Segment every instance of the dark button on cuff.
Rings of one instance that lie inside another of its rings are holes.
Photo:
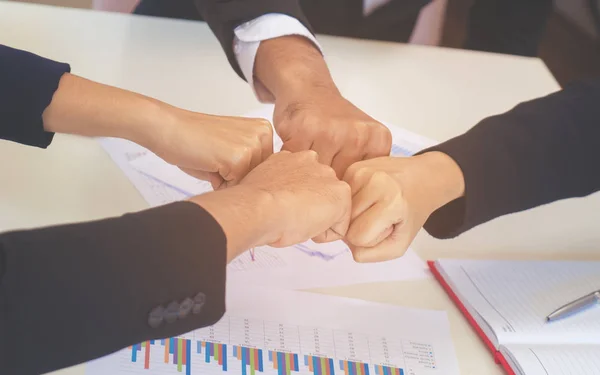
[[[206,298],[205,294],[200,292],[194,298],[193,304],[194,303],[192,310],[192,313],[196,315],[200,313],[202,310],[204,306],[206,299]]]
[[[188,316],[192,310],[194,303],[191,298],[186,298],[180,305],[178,318],[181,319],[188,317]]]
[[[164,317],[168,324],[169,323],[173,323],[177,320],[179,313],[179,305],[177,302],[173,301],[168,305],[166,310],[164,313]]]
[[[164,317],[164,312],[165,310],[163,306],[160,306],[156,307],[151,311],[149,315],[148,324],[153,328],[157,328],[162,324]]]

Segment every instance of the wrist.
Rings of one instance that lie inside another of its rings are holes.
[[[159,153],[164,149],[169,149],[173,131],[179,122],[179,119],[185,111],[156,100],[149,98],[143,97],[139,99],[144,102],[139,104],[140,114],[127,126],[122,130],[128,134],[122,134],[121,137],[141,145],[149,149],[155,153]]]
[[[430,202],[432,206],[431,209],[432,212],[447,204],[452,201],[464,196],[465,187],[464,178],[462,171],[458,164],[450,156],[441,152],[433,151],[422,154],[413,157],[417,164],[415,165],[418,175],[417,181],[422,184],[422,188],[426,194],[431,197]]]
[[[257,52],[254,70],[254,74],[267,89],[273,93],[276,99],[282,96],[293,96],[299,93],[303,93],[307,90],[317,89],[323,91],[339,93],[321,53],[313,43],[305,37],[292,35],[262,41]]]
[[[199,205],[209,212],[222,228],[227,238],[227,258],[229,262],[248,249],[269,243],[273,233],[278,224],[276,215],[275,200],[273,196],[265,191],[239,185],[234,187],[197,196],[190,199],[190,201]]]

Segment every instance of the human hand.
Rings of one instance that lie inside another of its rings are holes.
[[[333,167],[339,179],[352,163],[365,159],[389,155],[392,143],[390,130],[363,112],[343,97],[335,85],[322,55],[312,42],[302,36],[284,36],[262,42],[257,52],[255,67],[255,86],[259,95],[266,89],[269,95],[263,95],[261,99],[275,102],[274,127],[283,142],[283,149],[293,152],[312,149],[318,153],[320,162]]]
[[[341,178],[348,167],[358,161],[389,155],[392,142],[391,133],[389,129],[366,114],[340,95],[336,90],[317,88],[308,88],[303,92],[294,92],[292,96],[282,95],[276,99],[274,118],[274,126],[283,143],[283,150],[296,151],[312,149],[318,153],[320,162],[326,165],[330,165],[336,172],[337,176]]]
[[[172,123],[157,132],[158,138],[149,148],[166,161],[177,166],[187,173],[197,178],[210,182],[215,190],[237,184],[254,168],[270,156],[273,152],[273,137],[271,124],[267,120],[236,117],[214,116],[184,111],[178,111]]]
[[[439,208],[464,194],[464,178],[458,165],[448,155],[438,152],[431,152],[408,158],[382,157],[356,163],[349,167],[343,179],[352,187],[352,205],[351,222],[344,241],[348,244],[356,261],[363,262],[373,262],[387,260],[402,256],[430,215]]]
[[[273,155],[249,173],[237,187],[193,197],[192,201],[203,207],[214,216],[224,230],[227,237],[229,258],[232,259],[242,251],[255,246],[266,245],[277,247],[285,247],[313,238],[318,241],[330,241],[338,239],[345,235],[349,223],[351,206],[350,188],[345,182],[338,180],[331,168],[318,162],[317,155],[314,151],[291,153],[284,151]]]

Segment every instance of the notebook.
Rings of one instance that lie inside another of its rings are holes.
[[[516,261],[489,261],[444,259],[428,262],[430,269],[491,351],[496,361],[511,375],[600,375],[600,304],[564,319],[546,323],[546,316],[557,308],[579,297],[600,289],[600,262]]]

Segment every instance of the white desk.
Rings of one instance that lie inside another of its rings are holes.
[[[150,18],[4,2],[0,2],[0,43],[71,63],[73,72],[95,80],[136,91],[188,109],[219,114],[242,114],[258,106],[250,90],[231,70],[215,38],[204,23]],[[505,111],[517,103],[558,90],[558,85],[540,60],[452,50],[321,37],[329,65],[342,92],[357,105],[375,117],[441,141],[464,132],[483,117]],[[94,140],[58,135],[49,150],[44,151],[4,142],[0,142],[0,231],[112,216],[145,208],[146,203]],[[600,259],[600,232],[597,225],[600,208],[600,195],[567,201],[494,221],[451,241],[436,241],[423,232],[413,245],[424,259],[442,257]],[[328,289],[321,292],[413,307],[442,309],[448,312],[462,375],[502,374],[490,355],[434,280],[424,280]],[[83,367],[76,367],[59,374],[83,374]]]

